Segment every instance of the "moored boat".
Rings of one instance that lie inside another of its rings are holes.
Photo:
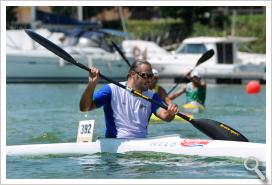
[[[62,82],[70,83],[79,82],[86,82],[88,79],[88,74],[85,72],[76,68],[45,49],[41,46],[32,42],[31,38],[26,34],[24,30],[7,30],[6,57],[7,83],[34,83],[47,82],[51,83]],[[95,44],[91,37],[91,33],[95,34],[96,32],[86,32],[79,38],[74,38],[59,32],[51,32],[46,29],[37,29],[36,32],[37,32],[63,48],[77,60],[89,67],[94,66],[100,69],[101,73],[109,74],[113,78],[117,80],[124,80],[128,70],[127,66],[118,55],[102,44]],[[61,42],[62,41],[65,37],[65,41]]]

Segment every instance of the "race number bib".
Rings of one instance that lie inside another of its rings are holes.
[[[94,129],[94,125],[95,121],[93,120],[83,120],[79,122],[77,137],[77,142],[92,142],[93,133]]]

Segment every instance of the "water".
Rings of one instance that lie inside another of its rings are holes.
[[[246,171],[244,167],[242,159],[228,158],[217,158],[193,156],[184,156],[168,154],[144,152],[133,152],[126,154],[112,154],[106,153],[90,155],[82,155],[76,156],[66,155],[56,155],[29,157],[7,157],[6,172],[7,179],[122,179],[126,178],[131,179],[240,179],[248,178],[253,179],[257,178],[255,173]],[[76,138],[78,121],[87,118],[96,120],[96,125],[94,138],[104,136],[104,120],[102,108],[86,114],[79,111],[79,101],[82,93],[85,88],[85,84],[7,84],[7,117],[6,121],[7,133],[7,145],[43,143],[75,142]],[[262,92],[257,95],[246,95],[243,85],[208,85],[207,96],[206,102],[207,110],[195,116],[197,118],[207,118],[212,119],[226,123],[244,134],[250,141],[264,143],[266,138],[265,125],[266,116],[265,109],[266,105],[265,86],[262,86]],[[206,138],[208,137],[195,129],[192,125],[179,122],[173,122],[164,124],[149,124],[149,136],[153,136],[175,134],[179,134],[185,137]],[[183,96],[178,98],[175,102],[180,104],[185,101]],[[265,173],[266,167],[261,165],[260,169]],[[167,90],[171,89],[172,85],[164,85]]]

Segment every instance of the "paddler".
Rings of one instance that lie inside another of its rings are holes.
[[[195,102],[196,102],[204,106],[206,97],[206,82],[203,80],[198,72],[194,70],[194,71],[191,72],[187,78],[191,81],[185,86],[182,86],[177,92],[170,95],[169,96],[170,99],[173,100],[184,93],[186,93],[186,103]]]
[[[147,132],[148,124],[151,114],[153,113],[161,119],[168,122],[174,119],[179,110],[177,104],[172,104],[168,105],[168,110],[165,110],[139,97],[135,96],[128,91],[121,88],[113,84],[109,84],[105,85],[95,93],[94,92],[99,79],[99,69],[92,67],[90,69],[88,85],[82,95],[80,102],[80,111],[90,111],[103,106],[106,125],[106,131],[105,136],[108,138],[143,138],[147,137]],[[128,74],[128,80],[125,82],[120,82],[129,88],[133,89],[161,103],[162,101],[158,94],[149,89],[151,82],[153,78],[152,67],[150,63],[144,60],[138,60],[132,64]]]
[[[168,105],[173,104],[172,100],[169,98],[167,94],[165,89],[159,85],[158,86],[159,76],[159,72],[155,69],[153,67],[152,71],[154,75],[154,76],[152,80],[150,89],[154,91],[154,92],[158,94],[163,101],[164,103]]]

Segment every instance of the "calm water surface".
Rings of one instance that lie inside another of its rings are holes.
[[[42,179],[46,178],[53,179],[121,179],[125,178],[138,179],[196,179],[220,179],[229,178],[233,179],[252,178],[256,178],[255,174],[245,170],[242,159],[228,158],[214,158],[194,156],[184,156],[158,153],[142,152],[135,152],[126,154],[111,154],[107,153],[79,156],[47,156],[25,157],[7,157],[6,172],[7,179]],[[104,120],[102,108],[86,114],[79,111],[79,101],[81,94],[85,88],[85,84],[7,84],[7,103],[6,107],[7,111],[6,125],[7,131],[7,145],[46,143],[74,142],[76,139],[78,121],[82,119],[96,119],[95,137],[104,137]],[[208,85],[206,104],[207,110],[199,114],[195,115],[195,118],[208,118],[223,122],[238,130],[253,142],[265,143],[265,124],[266,116],[265,109],[266,105],[265,86],[262,86],[262,92],[256,95],[247,95],[244,89],[244,85]],[[149,124],[149,136],[154,136],[174,134],[179,134],[184,137],[208,138],[189,124],[178,122],[173,122],[164,124]],[[184,97],[179,97],[175,102],[181,105],[184,101]],[[171,89],[172,85],[163,85],[167,90]],[[265,173],[265,165],[259,168]]]

